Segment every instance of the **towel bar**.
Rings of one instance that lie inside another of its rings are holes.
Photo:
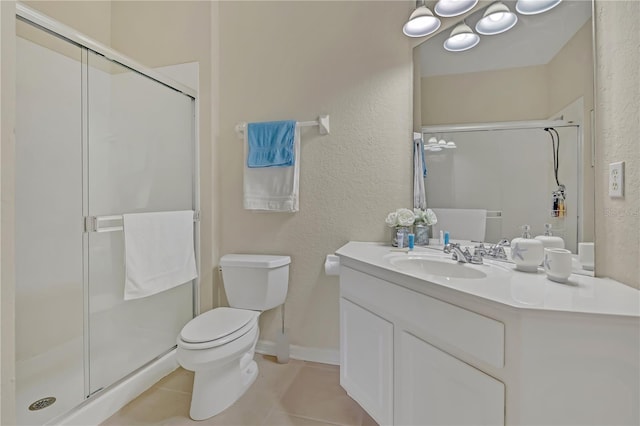
[[[297,122],[297,127],[302,127],[319,126],[319,135],[326,135],[330,133],[330,124],[329,115],[320,115],[316,121],[311,121]],[[240,123],[235,126],[236,132],[239,138],[243,137],[242,133],[246,130],[247,123]]]
[[[107,216],[88,216],[84,218],[84,232],[94,232],[98,233],[118,231],[123,231],[123,215],[109,215]],[[194,222],[200,222],[200,211],[194,211]]]

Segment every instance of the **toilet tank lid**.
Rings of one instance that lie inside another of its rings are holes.
[[[220,266],[225,267],[237,267],[260,268],[275,268],[290,264],[291,260],[290,256],[274,255],[264,255],[242,254],[227,254],[222,257],[220,261]]]

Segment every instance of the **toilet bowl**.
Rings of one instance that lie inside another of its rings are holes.
[[[203,420],[222,412],[242,396],[255,380],[258,373],[258,366],[253,359],[259,334],[258,318],[262,311],[281,305],[285,301],[288,285],[288,271],[290,260],[289,256],[243,255],[225,255],[221,260],[224,284],[231,307],[222,307],[210,310],[194,318],[185,325],[177,339],[177,361],[182,367],[195,372],[190,412],[190,417],[195,420]]]
[[[195,318],[184,327],[178,339],[177,356],[178,363],[184,368],[195,372],[190,415],[195,420],[204,420],[226,409],[242,395],[254,381],[257,375],[258,369],[253,357],[259,334],[258,321],[259,312],[232,308],[218,308],[209,311]]]

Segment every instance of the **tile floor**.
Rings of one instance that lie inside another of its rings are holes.
[[[350,398],[339,384],[339,370],[338,366],[293,360],[286,364],[278,364],[273,357],[256,354],[256,360],[259,366],[259,374],[254,384],[236,403],[220,414],[207,420],[197,422],[192,420],[188,416],[193,378],[193,373],[180,368],[163,379],[104,422],[102,426],[159,425],[262,425],[282,426],[357,425],[376,425],[375,421],[363,411],[361,407]]]

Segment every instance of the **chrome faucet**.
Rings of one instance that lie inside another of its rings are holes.
[[[482,255],[474,253],[473,255],[470,253],[468,247],[463,251],[458,243],[451,243],[444,246],[443,251],[448,254],[452,252],[452,259],[456,260],[460,263],[482,264],[483,262]]]
[[[504,247],[509,247],[510,243],[507,239],[503,239],[490,247],[485,255],[491,257],[495,259],[507,259],[507,256]]]

